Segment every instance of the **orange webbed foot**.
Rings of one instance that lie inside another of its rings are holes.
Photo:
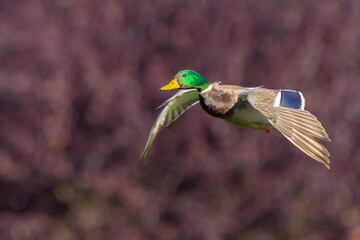
[[[271,130],[270,129],[266,129],[266,133],[269,134],[271,133]]]

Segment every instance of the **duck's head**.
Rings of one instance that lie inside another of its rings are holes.
[[[197,89],[200,91],[204,90],[210,86],[210,83],[200,74],[194,71],[190,70],[185,70],[178,72],[174,77],[174,78],[169,84],[165,86],[160,89],[162,91],[166,90],[179,89]]]

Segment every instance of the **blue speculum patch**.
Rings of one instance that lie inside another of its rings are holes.
[[[281,92],[281,105],[282,105],[286,107],[297,109],[301,109],[303,100],[302,101],[302,97],[301,93],[295,91],[283,90]]]

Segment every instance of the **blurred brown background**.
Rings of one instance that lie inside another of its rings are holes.
[[[237,240],[308,239],[312,240],[360,239],[360,134],[360,1],[308,0],[304,1],[270,0],[221,1],[209,0],[182,1],[160,0],[153,1],[139,0],[102,1],[90,0],[60,0],[56,1],[2,0],[0,4],[0,239],[53,239],[57,240],[88,239],[165,239],[215,239]],[[144,166],[137,160],[145,144],[148,132],[160,111],[154,109],[176,92],[158,92],[159,88],[169,82],[176,72],[185,69],[197,70],[210,81],[247,86],[264,86],[270,88],[297,89],[306,96],[306,106],[324,125],[333,141],[325,144],[331,153],[331,171],[305,155],[276,131],[269,135],[264,132],[237,128],[206,114],[198,105],[190,109],[174,123],[160,133],[150,152],[148,164]]]

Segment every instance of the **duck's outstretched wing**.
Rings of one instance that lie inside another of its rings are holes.
[[[156,120],[150,131],[148,139],[144,150],[139,159],[143,159],[145,163],[148,153],[148,152],[152,145],[156,136],[163,128],[167,126],[172,122],[176,120],[180,115],[190,107],[194,105],[199,102],[199,97],[198,92],[195,88],[190,90],[180,90],[173,96],[157,108],[165,106]]]
[[[279,131],[290,141],[302,151],[313,159],[322,163],[328,168],[330,163],[329,159],[330,155],[327,149],[323,145],[318,142],[319,139],[330,142],[330,138],[321,124],[314,115],[304,109],[305,101],[301,93],[300,92],[285,90],[272,90],[262,89],[258,91],[251,91],[247,93],[247,99],[250,104],[267,118],[273,125]]]

